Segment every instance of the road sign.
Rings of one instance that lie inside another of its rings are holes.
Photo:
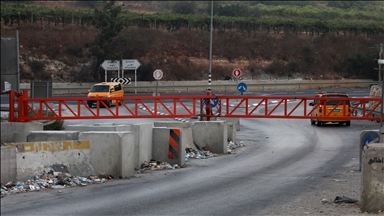
[[[365,133],[364,134],[361,138],[361,144],[364,145],[362,146],[367,145],[371,143],[376,143],[380,141],[380,137],[379,134],[373,131],[369,131]]]
[[[130,84],[131,83],[131,79],[129,78],[111,78],[111,82],[119,82],[124,85]]]
[[[360,145],[359,162],[359,171],[361,171],[362,165],[362,152],[367,148],[369,144],[374,143],[380,143],[380,138],[379,131],[375,132],[376,131],[363,131],[360,135]]]
[[[212,108],[216,107],[219,101],[217,98],[213,98],[213,99],[203,99],[204,104],[207,105],[208,105],[208,100],[210,101],[210,105]],[[214,94],[211,95],[214,96]]]
[[[379,59],[378,62],[378,64],[384,64],[384,59]]]
[[[122,62],[122,70],[134,70],[138,69],[141,65],[141,64],[138,60],[134,59],[123,59]]]
[[[163,73],[160,69],[156,69],[153,73],[153,77],[157,80],[159,80],[163,77]]]
[[[100,66],[105,70],[120,70],[120,61],[116,60],[105,60]]]
[[[12,86],[10,82],[5,81],[4,84],[4,92],[7,92],[13,89],[12,88],[11,86]]]
[[[237,87],[238,91],[242,93],[246,91],[247,89],[247,85],[245,83],[241,82],[242,83],[238,83]]]
[[[237,68],[238,69],[234,69],[233,72],[233,76],[237,78],[241,76],[242,75],[242,71],[241,70]]]

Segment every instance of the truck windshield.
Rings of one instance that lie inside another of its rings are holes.
[[[340,101],[340,105],[344,104],[344,101],[334,100],[327,100],[326,103],[328,105],[337,105]],[[348,96],[344,95],[327,95],[327,97],[342,98],[348,98]],[[348,100],[346,100],[345,103],[346,105],[350,105],[350,101]]]
[[[92,92],[109,92],[109,86],[93,86],[91,90],[89,91]]]

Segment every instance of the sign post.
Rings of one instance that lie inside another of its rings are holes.
[[[118,60],[104,60],[104,62],[100,65],[105,71],[105,82],[107,82],[107,71],[110,70],[115,70],[119,71],[120,69],[120,61]],[[119,72],[118,73],[119,75]]]
[[[236,79],[237,83],[235,84],[238,84],[238,78],[242,75],[242,71],[241,70],[237,68],[238,69],[234,69],[233,71],[233,75]]]
[[[163,77],[163,73],[160,69],[156,69],[153,73],[153,77],[157,80],[156,85],[156,91],[155,96],[158,96],[158,81]]]
[[[137,94],[137,88],[136,90],[137,82],[137,70],[141,65],[141,64],[138,60],[134,59],[123,59],[122,62],[122,78],[124,78],[124,70],[135,70],[135,94]]]
[[[233,70],[233,75],[236,79],[236,83],[238,86],[238,80],[241,75],[242,75],[242,71],[238,68],[237,68]],[[235,100],[238,101],[238,99]]]

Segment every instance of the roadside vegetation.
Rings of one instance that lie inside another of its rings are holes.
[[[61,61],[78,69],[60,74],[63,80],[86,82],[102,81],[104,72],[99,66],[105,59],[139,59],[142,65],[138,70],[138,80],[148,81],[153,79],[152,72],[159,67],[167,73],[166,80],[200,80],[206,78],[207,71],[206,62],[197,59],[208,59],[210,18],[211,5],[209,1],[151,1],[107,2],[103,3],[94,1],[75,1],[67,7],[56,7],[42,6],[34,1],[19,1],[18,3],[10,2],[1,2],[2,35],[11,33],[14,29],[19,29],[20,43],[23,47],[22,54],[27,65],[22,68],[22,78],[48,80],[53,76],[46,71],[46,63],[29,57],[39,54]],[[353,1],[288,1],[284,2],[264,1],[214,1],[213,34],[213,57],[219,62],[228,62],[227,64],[219,63],[213,65],[213,73],[218,80],[229,75],[235,65],[241,62],[247,62],[242,65],[243,72],[255,78],[262,74],[269,74],[275,77],[291,77],[295,74],[300,74],[305,79],[323,79],[360,78],[377,79],[377,72],[373,69],[377,67],[378,49],[369,48],[375,44],[382,43],[384,32],[384,6],[381,2]],[[155,11],[148,13],[132,11],[140,9],[142,11],[151,9]]]

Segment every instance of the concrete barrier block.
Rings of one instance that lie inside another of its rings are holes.
[[[123,125],[105,124],[101,124],[89,125],[83,124],[79,124],[77,125],[70,125],[66,126],[65,130],[72,131],[81,131],[79,132],[88,131],[129,131],[129,125]]]
[[[240,125],[240,119],[238,118],[229,118],[224,117],[220,118],[221,121],[232,122],[234,124],[236,131],[240,131],[241,130]]]
[[[49,141],[57,141],[74,140],[78,140],[79,132],[80,131],[31,131],[27,136],[27,141],[30,142]]]
[[[17,172],[16,180],[24,180],[27,178],[31,178],[38,174],[40,174],[44,171],[46,166],[50,166],[53,164],[63,164],[67,166],[70,173],[74,175],[85,176],[94,174],[94,170],[90,164],[90,144],[88,140],[80,141],[68,140],[70,141],[59,141],[37,142],[11,143],[6,143],[5,146],[13,146],[16,150]]]
[[[379,130],[362,130],[360,134],[360,138],[359,153],[359,171],[361,171],[362,167],[362,151],[365,145],[366,146],[367,146],[373,143],[382,143],[384,139],[384,135],[379,132]]]
[[[134,152],[135,164],[135,168],[139,169],[142,163],[146,162],[145,161],[149,162],[152,157],[152,145],[153,127],[152,123],[143,123],[141,124],[131,124],[129,125],[129,129],[134,135]]]
[[[369,144],[369,148],[368,148],[363,152],[362,165],[362,176],[361,195],[361,199],[360,208],[362,212],[366,212],[370,213],[377,212],[384,209],[384,143],[377,143],[373,144]]]
[[[232,123],[234,122],[226,122],[227,124],[227,130],[228,138],[229,140],[234,142],[235,143],[237,142],[236,137],[236,129],[234,124]]]
[[[7,143],[10,142],[14,142],[14,134],[15,132],[22,133],[22,132],[26,133],[32,131],[43,131],[43,124],[41,123],[34,123],[28,122],[24,123],[18,122],[1,122],[1,142]]]
[[[216,153],[223,154],[227,153],[227,143],[228,145],[227,139],[228,135],[227,134],[227,126],[225,121],[201,121],[195,122],[192,126],[192,130],[194,142],[201,147],[207,147],[211,152]]]
[[[17,171],[16,148],[13,146],[1,146],[1,159],[0,157],[1,163],[1,183],[5,184],[10,181],[16,181]]]
[[[185,146],[185,148],[191,148],[196,150],[197,149],[194,143],[192,131],[192,123],[188,122],[182,122],[174,121],[176,122],[170,121],[164,121],[162,122],[154,122],[154,127],[158,127],[175,128],[182,128],[183,132],[183,142]]]
[[[172,165],[177,164],[180,166],[184,166],[185,162],[185,143],[184,145],[185,138],[185,134],[183,133],[186,128],[173,128],[157,127],[159,128],[153,127],[153,141],[152,154],[154,159],[167,162]]]
[[[27,142],[27,137],[29,134],[29,132],[15,132],[14,135],[13,142],[17,143],[20,142]]]
[[[192,126],[193,124],[192,122],[188,122],[172,121],[158,121],[153,123],[154,127],[173,127],[188,128]]]
[[[120,132],[91,131],[87,132],[81,132],[79,135],[79,140],[90,140],[90,158],[91,164],[95,171],[102,173],[124,178],[131,177],[134,173],[134,136],[132,132]]]

